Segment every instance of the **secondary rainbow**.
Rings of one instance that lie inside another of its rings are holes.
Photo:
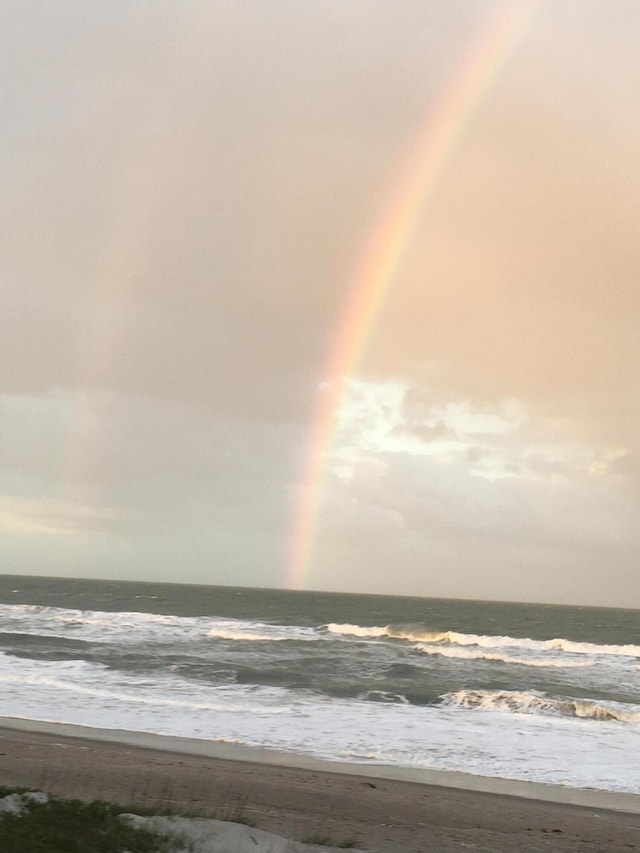
[[[289,588],[299,589],[305,586],[309,574],[331,448],[345,391],[345,380],[355,374],[396,276],[407,247],[411,242],[427,205],[432,199],[467,129],[484,102],[496,79],[538,13],[543,0],[523,0],[508,5],[473,45],[430,112],[390,200],[372,233],[355,271],[337,333],[326,364],[305,459],[300,494],[294,509],[290,556],[286,581]]]

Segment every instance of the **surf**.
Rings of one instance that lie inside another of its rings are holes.
[[[604,704],[586,699],[564,698],[555,698],[531,692],[518,691],[461,690],[442,696],[442,705],[466,709],[493,711],[515,714],[571,717],[584,720],[608,722],[640,723],[640,706],[617,704]]]
[[[325,629],[331,633],[347,636],[372,639],[396,639],[438,646],[455,646],[466,647],[473,646],[492,649],[500,648],[519,649],[542,652],[564,652],[577,655],[624,657],[640,657],[640,645],[629,644],[615,645],[580,642],[561,637],[540,640],[527,637],[519,638],[507,635],[493,635],[469,634],[450,630],[444,631],[432,631],[425,627],[396,625],[376,626],[363,626],[347,623],[342,624],[328,623]]]

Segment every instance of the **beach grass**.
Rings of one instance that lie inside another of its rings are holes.
[[[136,828],[120,818],[127,809],[102,801],[83,802],[79,800],[56,798],[49,798],[43,802],[30,800],[27,807],[19,813],[3,812],[0,816],[0,850],[4,853],[62,853],[122,853],[169,853],[179,840],[176,836],[163,835],[144,829]],[[13,794],[26,794],[26,789],[0,786],[0,798]]]
[[[409,780],[323,771],[314,765],[305,770],[213,757],[142,745],[65,737],[64,731],[24,732],[21,728],[3,727],[0,736],[1,763],[0,795],[38,791],[86,805],[91,816],[92,801],[102,801],[102,808],[113,815],[125,813],[147,817],[176,817],[176,821],[123,821],[127,829],[149,829],[166,834],[179,829],[181,850],[197,844],[198,821],[191,826],[179,818],[200,818],[242,823],[289,840],[291,852],[299,842],[348,849],[367,848],[389,853],[452,849],[477,845],[485,850],[517,850],[523,853],[593,853],[633,848],[640,831],[640,811],[637,796],[547,788],[558,800],[527,796],[528,786],[516,787],[508,797],[499,779],[495,791],[438,784],[440,777],[424,785]],[[8,821],[0,837],[0,853],[76,853],[80,846],[51,836],[50,827],[28,829],[23,817],[22,827],[10,827]],[[166,837],[147,848],[142,834],[136,847],[133,842],[126,847],[93,847],[83,840],[82,853],[159,850]],[[250,841],[249,849],[260,852],[260,842]],[[548,792],[540,786],[532,786],[533,793]],[[24,831],[14,838],[7,830]]]
[[[0,786],[0,803],[6,797],[13,801],[7,810],[0,808],[0,853],[121,853],[173,853],[176,849],[185,850],[192,849],[190,838],[180,832],[163,833],[148,829],[133,820],[132,808],[139,816],[191,817],[172,806],[165,808],[132,806],[126,807],[101,800],[86,801],[57,797],[16,786]],[[255,826],[255,822],[245,815],[244,810],[249,795],[246,791],[243,796],[231,798],[220,808],[210,803],[207,811],[216,813],[214,820]],[[300,840],[305,844],[344,849],[355,848],[355,840],[338,838],[324,831],[306,833]],[[168,787],[164,797],[171,803],[171,791]],[[261,843],[253,839],[257,853],[262,849]],[[287,848],[294,849],[294,843],[289,840]]]

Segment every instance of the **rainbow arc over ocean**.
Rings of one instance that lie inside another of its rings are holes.
[[[355,269],[336,334],[329,352],[304,462],[299,499],[294,507],[286,585],[294,589],[305,588],[309,579],[330,455],[347,384],[345,380],[355,375],[400,268],[402,260],[427,208],[449,168],[466,133],[508,61],[530,28],[544,0],[516,0],[507,4],[471,46],[429,113],[390,197],[380,216]]]

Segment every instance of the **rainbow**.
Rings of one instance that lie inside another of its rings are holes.
[[[304,588],[309,576],[321,502],[328,470],[328,461],[347,384],[345,379],[355,374],[396,276],[405,252],[413,238],[424,211],[445,175],[464,136],[503,68],[537,15],[543,0],[519,0],[509,4],[471,47],[460,66],[430,112],[393,194],[367,244],[355,271],[338,329],[325,369],[304,464],[299,498],[294,507],[290,557],[287,568],[286,586],[295,589]]]

